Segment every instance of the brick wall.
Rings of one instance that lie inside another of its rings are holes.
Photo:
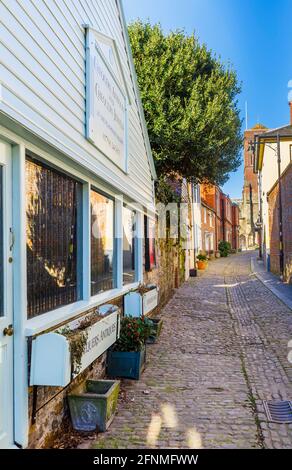
[[[285,171],[281,178],[282,188],[282,200],[283,222],[283,239],[284,261],[284,277],[287,282],[292,282],[292,208],[291,204],[292,198],[292,164],[290,164]],[[270,257],[271,271],[276,274],[280,274],[280,261],[279,238],[279,188],[277,183],[268,196],[269,210],[269,224],[270,246]]]
[[[216,245],[216,216],[214,210],[208,206],[202,201],[201,210],[201,226],[202,246],[202,250],[211,256],[217,248]]]

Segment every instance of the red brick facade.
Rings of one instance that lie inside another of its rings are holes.
[[[229,242],[232,246],[232,203],[229,197],[223,193],[221,193],[221,223],[222,227],[220,240],[223,240]]]
[[[292,208],[291,204],[292,198],[292,164],[290,164],[283,174],[281,179],[282,187],[281,195],[282,193],[283,229],[283,239],[284,261],[284,277],[287,282],[292,283]],[[280,254],[279,231],[279,187],[277,183],[268,194],[269,212],[269,226],[270,248],[270,268],[273,273],[280,274]]]
[[[239,248],[239,229],[240,225],[239,220],[239,207],[238,205],[233,203],[232,206],[232,249],[236,250],[236,252]]]
[[[228,196],[224,194],[218,186],[207,184],[202,184],[201,187],[202,213],[202,238],[203,248],[206,252],[205,234],[212,232],[214,239],[214,246],[213,250],[217,252],[219,243],[221,240],[228,241],[235,250],[239,249],[239,209],[237,205],[233,205],[232,202]],[[212,211],[215,224],[214,222],[211,227],[207,216],[207,223],[205,223],[206,218],[205,211]]]

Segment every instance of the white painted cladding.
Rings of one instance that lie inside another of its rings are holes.
[[[147,136],[143,128],[143,119],[140,114],[139,105],[135,88],[135,80],[131,73],[130,58],[127,50],[123,20],[120,14],[119,3],[114,0],[0,0],[0,54],[2,64],[0,70],[1,93],[0,98],[0,120],[5,126],[4,115],[11,117],[33,133],[61,151],[132,199],[144,204],[153,205],[153,186],[151,174],[152,160],[148,148]],[[128,110],[128,170],[127,174],[86,138],[86,85],[85,24],[114,40],[125,80],[128,86],[130,104]]]

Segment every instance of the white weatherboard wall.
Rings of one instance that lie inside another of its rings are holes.
[[[60,0],[56,1],[34,0],[16,1],[0,1],[0,54],[2,63],[0,71],[1,92],[0,99],[0,111],[15,120],[50,144],[136,201],[145,205],[153,206],[153,185],[150,168],[154,176],[153,164],[147,155],[148,143],[142,128],[142,118],[134,85],[134,77],[131,73],[126,43],[126,34],[121,16],[120,1],[110,0]],[[86,66],[85,25],[108,37],[113,39],[120,63],[121,72],[127,85],[130,104],[128,110],[128,147],[127,174],[86,138],[85,120],[86,108]],[[0,124],[5,122],[0,112]]]

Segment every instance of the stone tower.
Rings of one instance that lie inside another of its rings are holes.
[[[240,207],[240,226],[239,241],[241,249],[253,249],[258,243],[258,235],[254,228],[258,218],[259,212],[258,185],[258,176],[254,172],[254,155],[250,148],[250,143],[254,141],[254,137],[256,134],[260,134],[268,130],[266,127],[260,124],[258,124],[251,129],[245,131],[244,136],[244,181],[242,193],[242,201]]]

